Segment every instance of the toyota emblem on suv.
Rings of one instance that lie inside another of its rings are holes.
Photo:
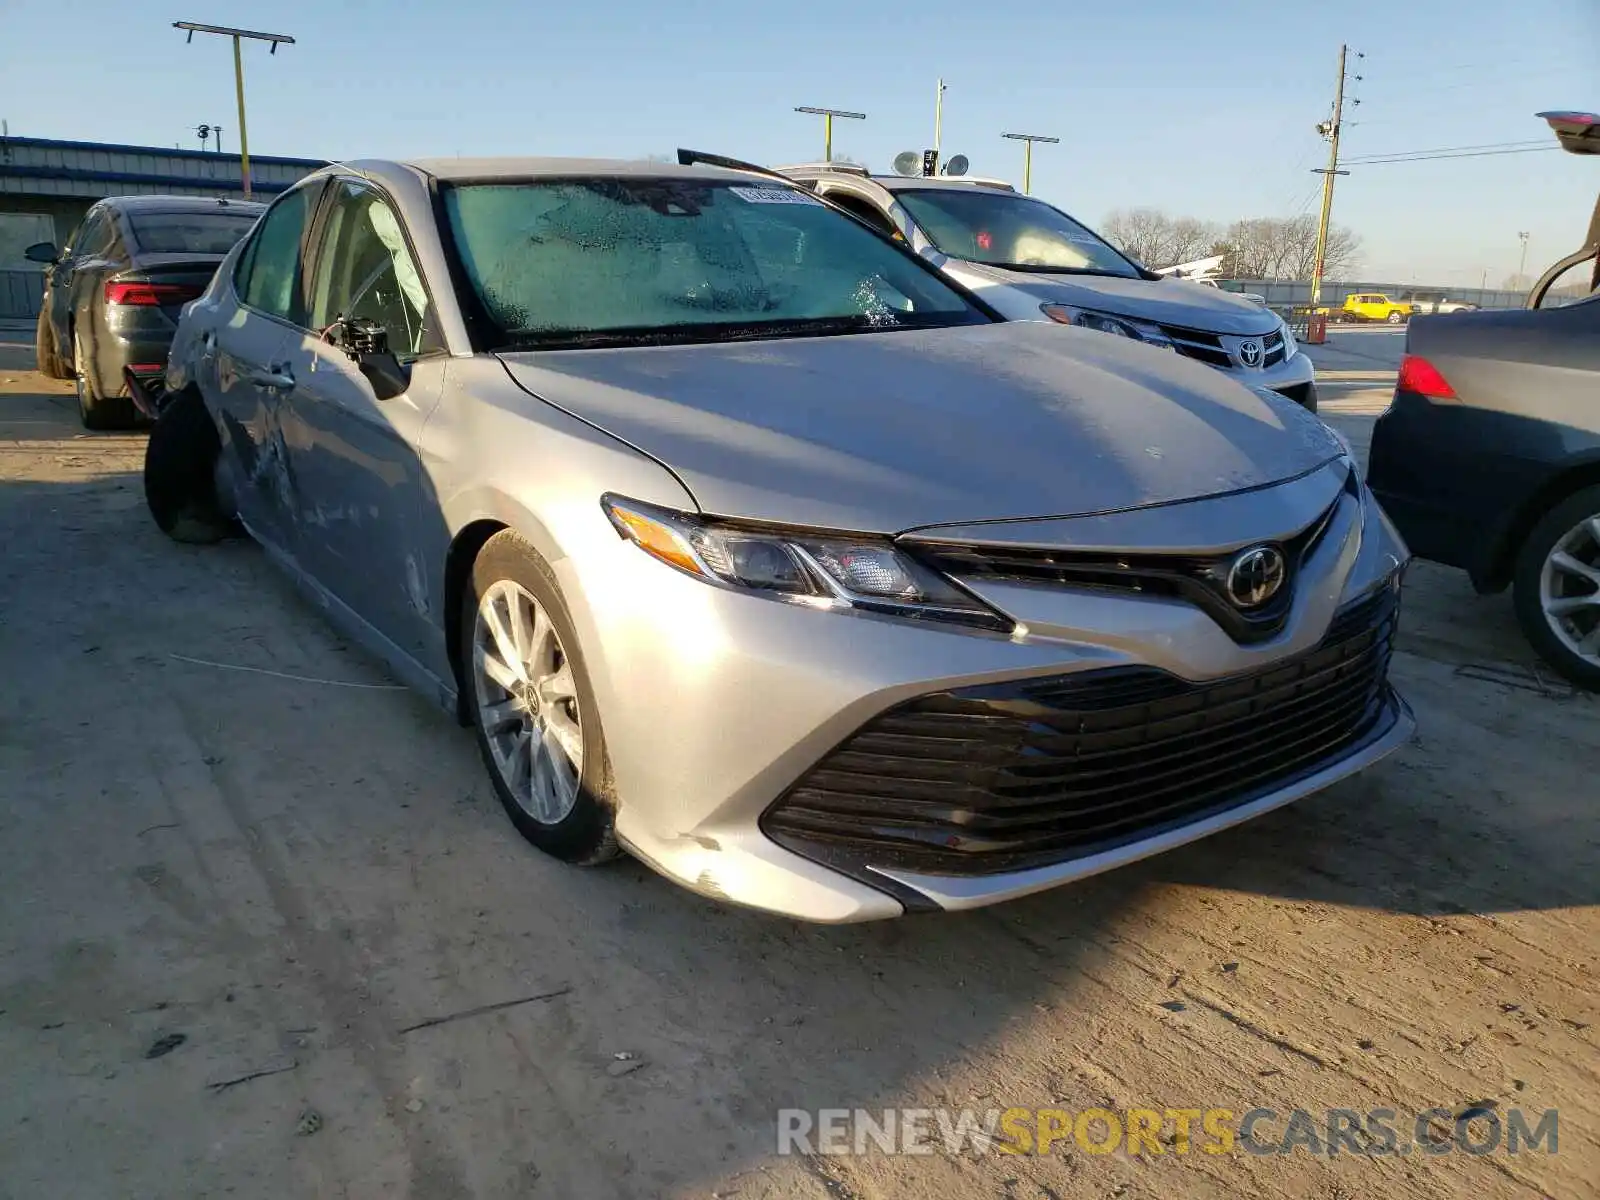
[[[1286,564],[1282,554],[1276,547],[1263,545],[1250,548],[1236,556],[1229,569],[1226,581],[1226,591],[1233,603],[1240,608],[1254,608],[1269,601],[1281,588],[1286,576]]]
[[[1248,368],[1255,368],[1260,366],[1263,360],[1263,345],[1258,339],[1248,338],[1240,342],[1238,348],[1238,354],[1241,364]]]

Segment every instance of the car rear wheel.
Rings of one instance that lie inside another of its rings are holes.
[[[616,856],[614,786],[594,700],[572,623],[551,570],[527,540],[507,529],[491,537],[477,556],[462,604],[462,679],[481,753],[499,799],[517,830],[538,849],[570,863],[594,864]]]
[[[38,371],[48,378],[61,379],[69,377],[64,369],[56,352],[55,338],[46,307],[40,312],[36,326],[36,366]]]
[[[199,393],[185,390],[174,397],[161,412],[151,431],[146,447],[143,478],[146,503],[158,527],[175,541],[204,544],[219,541],[234,531],[233,522],[221,511],[216,488],[216,466],[221,450],[221,440]]]
[[[91,360],[84,344],[82,332],[73,329],[74,371],[80,419],[85,428],[93,431],[122,430],[132,428],[136,422],[136,410],[130,398],[122,396],[100,396],[89,367]]]
[[[1590,690],[1600,690],[1600,487],[1590,487],[1568,498],[1545,515],[1532,530],[1519,553],[1515,569],[1514,596],[1519,623],[1533,647],[1550,665],[1575,684]]]
[[[1389,313],[1387,319],[1387,323],[1393,325],[1398,325],[1404,323],[1405,317],[1401,312],[1396,311]]]

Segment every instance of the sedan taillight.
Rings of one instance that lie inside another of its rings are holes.
[[[1405,354],[1402,359],[1397,378],[1397,390],[1411,392],[1433,399],[1458,399],[1457,395],[1453,388],[1438,369],[1423,356]]]
[[[106,303],[133,306],[162,306],[186,303],[200,295],[203,289],[187,285],[129,281],[110,281],[105,284],[104,293]]]

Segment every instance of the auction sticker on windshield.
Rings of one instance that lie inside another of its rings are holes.
[[[788,204],[820,204],[819,200],[807,193],[796,189],[773,187],[734,186],[728,190],[748,202],[757,203]]]

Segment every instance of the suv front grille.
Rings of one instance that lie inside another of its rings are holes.
[[[761,826],[776,842],[855,875],[866,866],[968,876],[1023,869],[1091,855],[1248,802],[1315,771],[1386,731],[1395,718],[1386,676],[1398,611],[1397,592],[1388,587],[1341,610],[1318,649],[1252,673],[1194,684],[1152,667],[1116,668],[933,693],[908,702],[872,720],[818,764],[764,814]]]
[[[1176,326],[1160,326],[1161,331],[1169,338],[1177,352],[1221,369],[1240,370],[1243,365],[1236,360],[1224,344],[1222,336],[1211,332]],[[1257,368],[1266,369],[1285,361],[1286,347],[1282,333],[1276,330],[1259,337],[1263,350],[1263,357]]]

